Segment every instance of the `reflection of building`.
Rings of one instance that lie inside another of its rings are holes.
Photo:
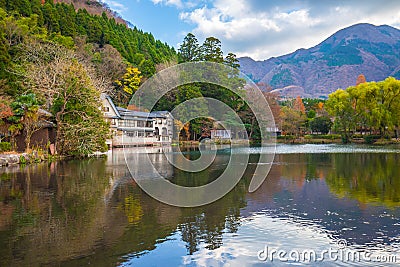
[[[211,139],[231,139],[231,130],[211,130]]]
[[[165,111],[147,112],[135,111],[115,106],[111,98],[106,95],[102,95],[103,112],[106,119],[110,122],[110,126],[112,135],[112,139],[108,141],[108,145],[114,147],[133,146],[148,145],[167,144],[172,142],[174,123],[172,116],[169,112]]]

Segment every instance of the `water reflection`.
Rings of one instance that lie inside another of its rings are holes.
[[[400,199],[400,170],[399,166],[400,158],[400,154],[361,154],[355,158],[352,154],[340,155],[332,155],[336,170],[329,173],[327,177],[327,183],[332,191],[340,197],[346,197],[358,200],[360,203],[369,204],[384,205],[388,207],[399,207]],[[351,162],[351,168],[349,168],[349,162]]]
[[[0,264],[8,266],[59,264],[70,266],[93,264],[98,266],[135,265],[162,265],[167,260],[170,265],[195,265],[204,266],[228,264],[237,265],[258,265],[257,252],[267,243],[273,246],[285,248],[326,248],[342,237],[358,249],[395,248],[399,246],[400,204],[399,195],[400,185],[398,163],[400,154],[392,153],[368,153],[278,154],[269,176],[259,190],[249,195],[247,189],[259,155],[252,153],[245,176],[233,190],[217,202],[199,208],[176,208],[158,202],[142,192],[131,177],[122,151],[116,150],[105,159],[95,159],[80,161],[69,161],[1,169],[0,178]],[[189,186],[207,183],[220,174],[226,165],[229,155],[224,151],[217,156],[217,161],[206,171],[189,175],[172,167],[160,152],[158,147],[153,149],[133,149],[134,153],[129,153],[129,159],[136,164],[134,175],[146,172],[140,164],[142,157],[149,153],[158,170],[162,171],[165,177],[175,183]],[[197,157],[197,152],[188,152],[187,158]]]

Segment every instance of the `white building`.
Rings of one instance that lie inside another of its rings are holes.
[[[102,94],[101,98],[103,106],[103,113],[106,120],[110,122],[110,127],[112,138],[106,142],[111,147],[138,146],[158,145],[169,144],[172,142],[174,126],[174,121],[171,114],[167,111],[148,112],[134,111],[115,106],[112,100],[109,96]]]

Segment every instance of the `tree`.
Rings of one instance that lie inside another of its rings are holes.
[[[302,114],[306,114],[305,113],[306,110],[302,100],[300,96],[297,96],[295,100],[294,99],[293,108],[296,110],[302,113]]]
[[[326,108],[330,115],[334,117],[334,126],[342,132],[342,139],[344,143],[348,142],[350,138],[350,134],[351,129],[354,129],[355,123],[355,110],[353,109],[352,102],[350,95],[347,91],[340,89],[330,94],[328,99],[326,103]]]
[[[119,86],[119,90],[116,92],[116,96],[118,103],[125,105],[127,105],[129,102],[132,95],[138,88],[140,84],[142,78],[141,73],[137,68],[130,66],[126,69],[126,72],[120,79],[115,81],[118,86]]]
[[[90,77],[90,73],[84,64],[80,63],[72,51],[51,43],[44,42],[36,42],[27,46],[24,57],[24,65],[26,69],[26,79],[28,88],[37,94],[38,98],[46,102],[45,106],[52,111],[57,125],[56,142],[56,152],[64,155],[83,156],[105,148],[105,140],[108,134],[108,125],[104,121],[100,108],[100,89],[93,86],[93,77]]]
[[[13,116],[12,120],[17,123],[19,122],[22,124],[23,130],[25,134],[25,139],[26,151],[29,152],[30,150],[31,138],[34,133],[42,129],[43,125],[41,121],[42,114],[39,111],[39,103],[37,99],[36,100],[36,95],[31,93],[32,94],[23,95],[19,96],[12,104],[11,102],[11,107],[13,111]]]
[[[275,121],[275,125],[279,125],[281,121],[281,108],[278,102],[278,94],[269,92],[264,92],[263,94],[267,101],[270,108]]]
[[[360,85],[358,84],[366,83],[366,79],[364,75],[362,74],[360,74],[357,78],[356,82],[356,86]]]
[[[178,50],[179,54],[179,62],[190,62],[199,60],[199,44],[197,39],[192,33],[188,33],[185,37],[183,41],[183,42]]]
[[[197,140],[197,135],[201,134],[202,126],[204,123],[205,118],[195,118],[200,114],[207,114],[207,103],[202,99],[203,97],[199,86],[195,84],[186,84],[178,87],[178,91],[176,95],[176,106],[189,100],[197,98],[195,102],[194,100],[189,107],[189,105],[182,106],[178,111],[177,114],[180,121],[180,129],[185,130],[185,135],[192,136],[193,140]]]
[[[224,61],[226,65],[227,65],[234,69],[238,70],[240,67],[239,61],[236,56],[236,55],[232,53],[228,53],[228,55],[226,56]]]
[[[10,105],[11,100],[8,98],[1,96],[0,97],[0,133],[3,137],[9,135],[9,128],[10,124],[9,120],[14,114]]]
[[[310,128],[312,132],[315,132],[324,134],[328,134],[333,124],[330,118],[328,117],[322,116],[324,117],[317,117],[311,120],[309,123]]]
[[[299,111],[289,107],[285,106],[286,107],[282,107],[280,116],[281,118],[281,128],[284,133],[288,134],[292,134],[297,136],[301,133],[301,129],[304,124],[306,119],[305,114]]]
[[[200,48],[201,54],[201,59],[205,61],[217,62],[218,63],[223,63],[224,59],[223,57],[223,53],[221,48],[221,44],[220,40],[214,37],[207,37],[204,42]]]
[[[86,71],[83,65],[73,61],[70,64],[65,66],[61,78],[64,84],[63,88],[54,100],[52,107],[52,112],[56,114],[57,124],[57,142],[56,149],[62,154],[76,156],[85,156],[97,151],[104,151],[106,147],[105,142],[109,133],[109,125],[104,120],[103,115],[99,107],[101,106],[100,99],[100,92],[94,88]]]

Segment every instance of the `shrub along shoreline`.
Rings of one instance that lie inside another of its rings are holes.
[[[341,135],[335,134],[329,134],[325,135],[306,135],[298,137],[291,135],[285,135],[277,137],[277,143],[294,144],[344,144],[343,140]],[[400,144],[400,138],[383,138],[379,135],[355,135],[346,143],[351,144],[358,144],[381,145],[387,145]]]

